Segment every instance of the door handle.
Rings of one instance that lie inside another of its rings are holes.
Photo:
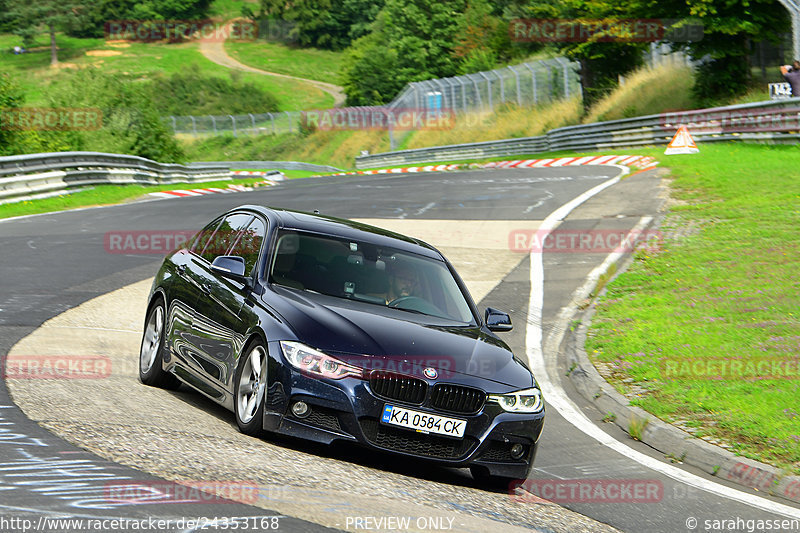
[[[211,294],[212,290],[211,286],[207,283],[203,283],[202,285],[201,283],[201,290],[207,295]]]
[[[184,264],[182,264],[177,266],[177,270],[179,274],[185,274],[186,270],[186,265]]]

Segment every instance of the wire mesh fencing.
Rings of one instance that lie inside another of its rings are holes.
[[[391,103],[385,106],[358,108],[347,108],[347,114],[337,113],[330,115],[335,120],[342,115],[347,117],[373,115],[377,109],[384,109],[391,114],[401,110],[414,110],[419,113],[465,113],[490,110],[506,103],[514,103],[521,106],[541,104],[582,93],[577,70],[578,64],[559,57],[516,65],[494,70],[447,78],[435,79],[409,83]],[[254,113],[243,115],[219,115],[171,116],[164,118],[175,134],[198,136],[229,134],[234,136],[247,135],[291,133],[300,131],[306,121],[308,112],[294,111],[268,113]],[[374,124],[374,120],[360,118],[349,122],[357,125]]]
[[[209,135],[230,134],[234,136],[245,135],[272,134],[298,132],[301,113],[297,111],[289,111],[285,112],[263,113],[240,115],[225,115],[171,116],[167,117],[167,122],[175,134],[186,134],[196,136]]]
[[[435,79],[409,83],[404,89],[388,106],[389,108],[446,109],[458,113],[489,110],[506,103],[514,103],[521,106],[541,104],[581,94],[581,88],[577,70],[578,64],[562,58],[556,58],[509,66],[504,68],[447,78]]]

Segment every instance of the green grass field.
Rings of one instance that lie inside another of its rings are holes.
[[[255,42],[237,41],[226,41],[225,48],[228,54],[246,65],[267,71],[336,84],[340,83],[339,74],[343,54],[339,52],[306,48],[306,49],[290,47],[284,44],[260,40]]]
[[[677,423],[701,437],[724,443],[737,453],[800,473],[800,275],[800,183],[797,179],[800,154],[796,147],[727,144],[701,145],[698,155],[659,156],[662,165],[671,169],[673,204],[662,228],[665,238],[660,250],[638,253],[630,269],[608,285],[608,291],[599,303],[586,346],[589,355],[620,391],[627,394],[634,404],[667,421]]]
[[[209,14],[213,17],[218,17],[227,20],[233,18],[240,17],[242,13],[242,7],[246,5],[253,11],[257,11],[259,4],[258,0],[214,0]]]
[[[45,105],[49,82],[57,82],[63,69],[94,66],[110,72],[131,74],[145,78],[155,72],[173,73],[183,71],[188,65],[197,64],[203,76],[230,77],[230,70],[205,58],[199,50],[196,42],[167,44],[137,42],[112,44],[100,39],[80,39],[62,35],[57,36],[60,66],[56,69],[50,68],[49,40],[41,35],[29,53],[16,55],[10,52],[14,45],[19,44],[19,37],[3,34],[0,38],[0,69],[13,77],[26,93],[26,106]],[[250,82],[274,95],[278,101],[281,110],[315,109],[333,107],[333,97],[313,86],[299,81],[244,72],[236,72],[243,81]]]

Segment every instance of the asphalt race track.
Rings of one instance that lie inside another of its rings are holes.
[[[478,487],[467,471],[424,467],[345,447],[326,448],[288,440],[247,438],[237,433],[232,415],[186,389],[173,393],[144,387],[131,372],[102,380],[15,380],[0,384],[0,531],[22,531],[21,523],[2,520],[30,520],[42,530],[68,530],[43,526],[39,519],[59,517],[165,519],[164,531],[223,530],[223,522],[187,524],[190,517],[236,517],[251,530],[311,531],[334,530],[390,531],[388,517],[431,518],[403,530],[512,531],[514,526],[539,531],[707,531],[705,520],[771,520],[800,516],[796,508],[787,515],[785,502],[730,485],[738,493],[733,500],[712,490],[726,482],[676,464],[618,430],[564,384],[566,395],[595,423],[614,438],[664,465],[655,470],[597,442],[550,407],[532,478],[554,486],[576,480],[609,480],[621,486],[637,482],[660,488],[654,496],[638,503],[557,497],[559,505],[535,498],[523,501]],[[540,328],[545,342],[555,330],[557,316],[592,269],[604,260],[606,253],[543,253],[544,287],[541,324],[527,324],[531,283],[529,254],[509,250],[514,230],[533,231],[548,215],[577,196],[621,173],[618,167],[602,166],[394,175],[332,177],[285,181],[275,187],[250,192],[142,202],[1,221],[0,354],[30,348],[44,322],[60,316],[47,331],[54,354],[85,346],[129,356],[135,370],[145,294],[161,256],[136,250],[125,253],[109,249],[108,233],[195,231],[217,214],[240,204],[263,204],[366,220],[430,241],[451,258],[481,307],[493,306],[510,312],[516,328],[502,337],[525,360],[528,328]],[[569,214],[558,229],[628,231],[647,216],[656,215],[663,200],[658,179],[652,171],[627,178],[592,197]],[[190,491],[187,497],[135,502],[114,499],[114,491],[128,484],[166,488],[164,479],[224,482],[252,480],[258,485],[258,497],[235,502]],[[70,322],[78,308],[95,315],[95,328]],[[687,484],[675,480],[678,469],[696,474],[704,483]]]

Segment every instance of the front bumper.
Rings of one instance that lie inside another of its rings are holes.
[[[507,413],[499,405],[487,403],[475,414],[446,412],[432,408],[428,399],[421,404],[407,404],[394,399],[382,398],[373,391],[368,381],[355,378],[331,380],[314,377],[298,372],[285,362],[277,343],[270,343],[269,348],[271,363],[268,374],[274,377],[267,389],[264,414],[264,429],[270,431],[323,443],[329,443],[338,440],[351,441],[373,449],[453,467],[482,466],[492,475],[520,479],[526,479],[534,460],[544,420],[544,410],[535,414]],[[381,423],[380,419],[387,402],[419,411],[466,420],[466,429],[463,439],[424,433]],[[300,400],[311,406],[309,413],[301,418],[291,413],[291,405]],[[516,444],[522,445],[524,452],[516,458],[512,456],[511,448]]]

